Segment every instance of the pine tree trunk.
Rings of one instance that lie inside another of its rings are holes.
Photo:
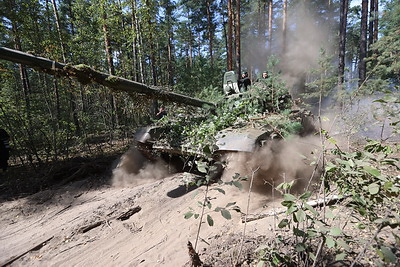
[[[56,25],[60,43],[61,49],[62,51],[63,63],[67,63],[65,44],[63,40],[61,29],[61,25],[58,12],[57,7],[55,0],[52,0],[54,16],[56,21]],[[75,125],[75,134],[79,137],[81,133],[81,129],[77,111],[76,98],[74,94],[70,92],[70,105],[72,114],[72,118]],[[73,85],[69,84],[70,88],[71,87]]]
[[[172,35],[174,35],[170,32],[168,35],[168,61],[167,66],[168,72],[168,76],[167,81],[168,79],[168,85],[173,86],[174,84],[174,80],[173,61],[173,52]]]
[[[212,20],[210,7],[211,5],[210,0],[208,0],[206,1],[207,25],[208,34],[209,50],[210,62],[211,68],[214,64],[213,55],[213,37],[212,24]]]
[[[53,10],[56,22],[56,24],[59,40],[62,52],[63,59],[63,63],[66,63],[66,55],[65,44],[62,37],[60,21],[58,12],[57,7],[55,0],[52,0]]]
[[[287,0],[284,0],[283,5],[283,16],[282,33],[282,54],[285,55],[287,50],[287,3],[288,5]]]
[[[55,136],[59,129],[60,125],[61,118],[60,113],[61,115],[60,100],[60,96],[59,92],[58,83],[56,77],[53,77],[53,87],[55,99],[55,111],[56,113],[54,117],[56,118],[55,127],[53,130],[54,131],[53,134]],[[50,33],[52,30],[51,25],[51,21],[49,17],[47,17],[47,29]],[[48,14],[51,14],[48,0],[46,0],[46,10]],[[56,157],[57,157],[57,153],[56,144],[54,144],[54,148]]]
[[[367,30],[368,8],[368,0],[362,0],[361,19],[360,41],[360,53],[359,62],[359,81],[358,85],[361,86],[364,82],[366,78],[366,64],[365,60],[367,53]]]
[[[150,47],[151,52],[150,55],[151,66],[152,78],[153,82],[152,84],[156,86],[158,85],[157,78],[158,77],[157,72],[157,68],[156,70],[157,63],[155,54],[156,52],[153,42],[151,42]],[[153,39],[152,36],[151,39]]]
[[[227,54],[227,70],[229,71],[233,70],[233,25],[233,13],[232,0],[228,0],[228,23],[227,42],[227,49],[228,47]]]
[[[140,70],[139,51],[138,41],[139,41],[137,30],[138,30],[137,24],[136,13],[136,0],[131,0],[131,9],[132,29],[131,27],[132,35],[132,44],[133,58],[134,62],[132,62],[133,66],[133,76],[134,76],[133,80],[137,81],[142,82],[142,79],[140,77]]]
[[[273,5],[273,0],[269,0],[269,4],[268,15],[269,13],[268,22],[268,34],[269,34],[268,38],[268,42],[270,53],[272,52],[272,23]]]
[[[240,28],[241,28],[240,21],[240,0],[236,0],[236,11],[235,30],[235,38],[236,48],[235,46],[236,54],[236,69],[239,74],[241,73],[241,47]]]
[[[109,72],[110,75],[115,75],[115,70],[113,60],[113,53],[111,45],[111,41],[109,35],[107,23],[107,15],[104,9],[102,10],[103,26],[102,26],[104,37],[104,42],[107,60]],[[112,129],[114,129],[118,126],[117,107],[116,100],[113,94],[110,94],[109,101],[110,101],[111,111],[111,121]]]
[[[375,43],[378,39],[378,14],[379,16],[378,10],[379,4],[379,0],[370,0],[375,2],[374,6],[375,6],[374,18],[374,22],[373,37],[373,42]]]
[[[338,69],[338,85],[339,89],[342,89],[342,86],[344,82],[345,56],[346,42],[347,18],[348,8],[349,3],[348,0],[344,0],[342,1],[341,2],[340,10],[339,43],[339,48]]]
[[[190,26],[189,27],[189,32],[188,49],[188,53],[189,67],[192,68],[193,66],[193,45],[192,47],[193,41],[192,30]]]
[[[374,40],[374,22],[375,10],[375,0],[371,0],[370,3],[369,17],[368,26],[368,47],[369,47],[373,44]]]
[[[145,82],[145,76],[144,69],[143,56],[142,49],[143,45],[139,22],[137,17],[136,0],[131,0],[131,4],[132,14],[131,13],[132,21],[132,27],[133,37],[132,44],[134,48],[134,60],[135,58],[134,66],[136,77],[135,75],[135,80],[142,83]]]
[[[173,35],[174,37],[173,28],[173,24],[172,20],[173,14],[172,15],[173,9],[173,7],[168,4],[166,8],[166,19],[168,27],[168,32],[167,39],[168,37],[167,50],[167,80],[166,78],[168,86],[173,86],[174,84],[174,67],[173,69],[174,61],[174,56]]]

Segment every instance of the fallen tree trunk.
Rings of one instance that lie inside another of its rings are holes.
[[[92,83],[94,82],[105,86],[114,90],[127,92],[128,93],[136,93],[146,95],[151,98],[166,101],[189,105],[199,107],[214,107],[214,104],[194,98],[168,91],[160,89],[119,77],[97,71],[86,65],[73,65],[65,64],[19,51],[3,47],[0,47],[0,59],[2,59],[29,66],[35,69],[52,75],[70,77],[76,78],[80,82],[84,84]]]

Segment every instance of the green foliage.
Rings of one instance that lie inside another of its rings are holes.
[[[400,30],[392,31],[388,36],[384,36],[371,46],[371,49],[375,52],[371,57],[367,59],[368,64],[368,68],[373,77],[378,77],[383,80],[389,79],[398,83],[399,82],[400,72]]]
[[[327,166],[327,178],[331,181],[338,185],[340,192],[344,195],[350,195],[352,200],[349,204],[361,215],[366,217],[372,221],[376,220],[379,216],[382,204],[391,202],[398,198],[400,191],[399,183],[400,177],[383,174],[381,170],[390,167],[399,172],[398,160],[389,156],[392,152],[390,148],[377,142],[369,142],[363,151],[359,151],[351,153],[347,153],[340,151],[335,151],[339,157],[334,162],[330,162]]]
[[[177,71],[177,83],[175,86],[175,90],[189,96],[197,97],[202,98],[207,97],[204,99],[214,101],[222,96],[221,83],[224,68],[220,62],[213,63],[215,65],[210,65],[209,59],[202,56],[198,56],[194,61],[189,67],[185,57],[181,58],[177,58],[176,67]],[[211,93],[211,95],[207,95],[207,91]]]
[[[306,84],[305,93],[301,96],[313,105],[320,102],[333,92],[337,82],[336,70],[332,62],[333,55],[328,55],[324,49],[320,49],[319,63],[318,61],[319,67],[312,70],[310,74],[313,78],[314,81]],[[344,99],[343,92],[339,92],[341,93],[336,94],[337,100]]]
[[[272,266],[303,266],[312,264],[321,265],[329,265],[332,261],[353,260],[351,254],[355,251],[358,244],[363,244],[365,250],[376,251],[375,264],[383,266],[390,263],[395,264],[398,260],[392,242],[378,236],[384,227],[389,229],[397,243],[400,239],[396,233],[400,227],[400,220],[399,211],[400,177],[395,175],[400,171],[399,160],[391,156],[395,153],[399,153],[396,149],[376,141],[370,141],[361,151],[349,152],[344,152],[337,149],[332,150],[335,156],[333,160],[327,164],[324,182],[327,200],[330,192],[336,189],[340,192],[339,198],[342,198],[347,207],[357,212],[357,215],[350,211],[352,227],[347,227],[346,214],[341,214],[340,206],[333,204],[321,209],[318,205],[311,206],[311,192],[305,192],[299,196],[289,193],[293,183],[282,183],[275,188],[282,192],[283,198],[282,204],[286,209],[285,216],[277,223],[278,229],[287,229],[293,235],[277,234],[273,243],[264,246],[258,249],[259,261],[259,267],[266,263]],[[367,240],[360,240],[359,232],[367,228],[376,233]],[[345,220],[345,224],[340,223],[340,219]]]
[[[221,216],[227,220],[229,220],[232,218],[231,211],[241,212],[240,207],[236,205],[236,202],[229,202],[223,207],[218,206],[214,208],[212,204],[212,200],[216,198],[208,196],[209,191],[216,191],[220,193],[225,195],[225,191],[219,185],[227,185],[234,186],[240,189],[242,189],[241,181],[247,180],[247,177],[242,177],[238,174],[234,175],[231,181],[225,182],[220,181],[218,186],[211,189],[207,186],[203,202],[198,201],[197,204],[202,211],[196,212],[194,208],[189,207],[189,211],[184,214],[184,218],[187,219],[191,218],[192,216],[196,219],[202,219],[204,214],[208,214],[206,218],[208,226],[214,226],[214,221],[211,215],[206,213],[212,212],[216,212],[221,214]],[[209,180],[202,182],[209,183]],[[207,212],[203,209],[207,208],[208,210]],[[209,171],[205,170],[208,174],[209,176]],[[204,222],[200,221],[200,225]]]

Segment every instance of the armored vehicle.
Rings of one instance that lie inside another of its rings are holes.
[[[223,88],[224,98],[217,105],[217,110],[215,114],[206,113],[187,116],[176,114],[155,122],[153,125],[138,129],[134,136],[135,145],[147,159],[154,160],[160,157],[179,170],[196,172],[196,161],[201,160],[211,163],[219,162],[226,153],[237,152],[253,153],[267,144],[274,139],[280,139],[287,135],[293,134],[300,135],[306,135],[311,133],[315,130],[311,113],[297,108],[292,103],[291,98],[287,91],[283,89],[279,90],[269,87],[268,83],[256,83],[246,92],[240,92],[237,83],[237,77],[235,71],[229,71],[224,74]]]

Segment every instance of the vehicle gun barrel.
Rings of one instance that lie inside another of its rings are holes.
[[[0,59],[2,59],[29,66],[40,71],[53,75],[58,75],[68,77],[74,77],[80,82],[85,84],[94,82],[118,91],[124,91],[130,93],[136,93],[146,95],[151,98],[166,101],[189,105],[199,107],[216,107],[213,103],[208,102],[169,91],[146,85],[145,84],[97,71],[86,65],[75,65],[65,64],[41,57],[15,50],[3,47],[0,47]]]

